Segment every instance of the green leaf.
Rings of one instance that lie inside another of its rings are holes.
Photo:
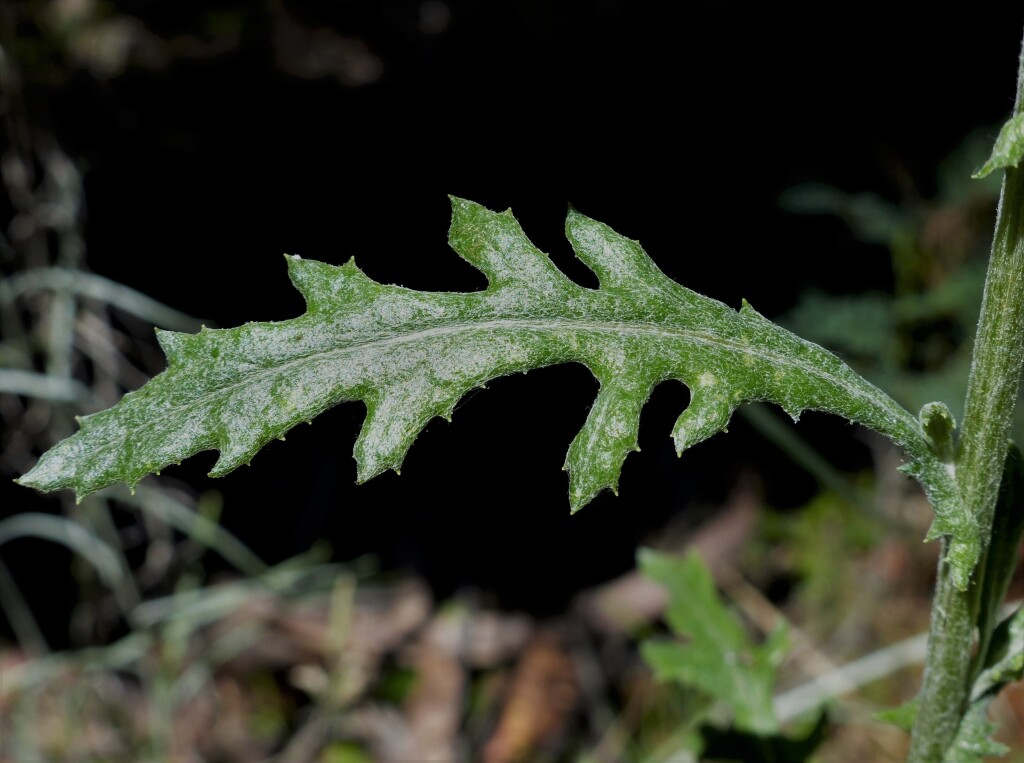
[[[968,707],[960,723],[955,737],[944,758],[943,763],[983,763],[986,757],[1005,755],[1009,749],[991,738],[997,727],[988,718],[989,705],[1003,687],[1009,683],[1019,680],[1024,676],[1024,611],[1019,609],[1010,617],[1005,619],[995,631],[986,655],[985,668],[977,677],[972,688]]]
[[[1004,124],[997,138],[991,154],[985,164],[971,176],[976,179],[981,179],[998,169],[1016,167],[1024,156],[1024,112],[1014,116]]]
[[[972,702],[961,720],[956,736],[943,757],[943,763],[984,763],[987,758],[995,756],[1004,756],[1010,749],[991,738],[997,726],[988,719],[987,710],[990,700]]]
[[[737,729],[763,735],[775,734],[779,729],[772,702],[776,671],[788,647],[787,629],[783,625],[771,633],[763,646],[753,643],[736,617],[732,615],[718,596],[710,574],[698,555],[693,553],[681,558],[643,549],[639,555],[639,565],[644,574],[668,588],[670,596],[666,619],[673,631],[685,639],[685,643],[653,639],[643,642],[642,654],[659,680],[670,680],[694,687],[726,703],[732,708]]]
[[[861,240],[888,246],[911,225],[910,217],[905,211],[874,194],[868,193],[850,194],[828,185],[809,183],[785,190],[782,194],[779,201],[781,207],[788,212],[808,214],[832,214],[843,220]]]
[[[1011,444],[1008,449],[995,510],[990,544],[985,554],[983,583],[979,598],[978,629],[984,640],[997,621],[1008,588],[1017,566],[1019,546],[1024,528],[1024,457],[1016,446]],[[986,664],[991,661],[992,651],[1000,646],[994,641],[985,657]]]
[[[896,707],[884,709],[873,714],[873,719],[879,722],[895,726],[900,729],[907,732],[911,731],[915,722],[918,710],[918,698],[914,697],[909,700]]]
[[[597,399],[566,457],[571,508],[577,511],[604,488],[616,489],[623,460],[637,445],[639,414],[655,385],[671,379],[688,385],[692,400],[671,431],[678,453],[726,428],[734,409],[745,401],[777,402],[795,418],[805,409],[828,411],[863,424],[894,439],[908,453],[907,471],[922,482],[937,513],[929,538],[949,534],[957,582],[965,586],[979,553],[979,542],[948,468],[930,452],[918,420],[830,353],[769,322],[745,302],[739,312],[680,286],[661,273],[639,244],[570,209],[565,231],[578,257],[599,276],[600,289],[587,289],[571,281],[532,245],[510,212],[495,213],[468,201],[454,198],[450,243],[461,256],[487,275],[489,287],[475,293],[430,293],[379,284],[364,275],[352,261],[340,267],[289,256],[289,276],[307,301],[307,312],[292,320],[186,334],[160,331],[159,340],[168,358],[168,369],[109,410],[81,419],[81,430],[46,453],[20,483],[42,489],[72,488],[81,496],[121,480],[133,487],[143,476],[203,450],[218,449],[221,454],[210,475],[220,476],[249,461],[265,444],[337,403],[361,399],[368,412],[355,447],[360,482],[400,465],[417,435],[433,417],[450,417],[460,397],[495,377],[568,361],[585,364],[602,384]]]
[[[356,743],[342,742],[336,742],[330,744],[324,748],[319,759],[319,763],[372,763],[372,758],[360,747]]]
[[[977,701],[987,696],[991,699],[1004,685],[1024,678],[1024,608],[1019,608],[1013,615],[1002,621],[996,630],[986,660],[986,666],[977,677],[971,691],[971,701]]]
[[[1024,497],[1024,458],[1017,447],[1011,443],[1007,453],[994,518],[992,539],[984,558],[984,574],[979,600],[978,630],[981,635],[982,670],[974,680],[967,710],[962,719],[955,738],[945,754],[944,763],[982,763],[986,756],[1004,755],[1008,749],[990,738],[997,727],[987,719],[989,704],[1006,684],[1020,679],[1024,673],[1024,613],[1020,610],[999,624],[989,639],[989,632],[998,615],[1017,562],[1019,544],[1024,526],[1021,502]],[[912,728],[918,711],[918,698],[915,697],[901,706],[875,713],[876,720],[895,725],[909,732]],[[932,409],[921,413],[927,431],[951,434],[955,425],[947,411]]]

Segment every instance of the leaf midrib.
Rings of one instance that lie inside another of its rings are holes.
[[[611,334],[661,337],[728,349],[734,352],[758,357],[768,362],[794,367],[810,375],[827,380],[843,389],[850,395],[888,412],[913,430],[916,420],[904,409],[879,390],[873,389],[874,394],[811,363],[766,350],[754,344],[742,342],[715,334],[682,328],[655,326],[645,323],[591,321],[558,319],[544,320],[525,318],[503,318],[469,323],[452,323],[301,355],[276,365],[245,374],[245,378],[229,385],[214,388],[194,399],[165,410],[166,415],[187,410],[206,402],[212,397],[224,395],[311,360],[340,356],[372,347],[384,347],[420,341],[461,332],[513,329],[559,332],[575,331],[584,333]],[[159,422],[152,421],[142,428],[150,429]]]

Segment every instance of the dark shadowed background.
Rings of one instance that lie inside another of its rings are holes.
[[[5,48],[21,66],[27,121],[51,133],[83,173],[88,268],[218,326],[289,318],[303,307],[287,280],[282,252],[339,264],[351,257],[375,280],[428,290],[479,290],[484,279],[446,247],[449,193],[514,212],[533,241],[581,283],[595,283],[565,242],[561,227],[568,203],[641,242],[663,270],[688,286],[737,307],[743,297],[769,316],[780,314],[810,285],[834,294],[893,288],[889,251],[859,243],[838,220],[785,214],[777,202],[782,190],[811,180],[904,201],[934,193],[935,166],[976,127],[994,132],[1011,107],[1022,12],[1010,4],[966,4],[954,12],[857,3],[807,11],[733,2],[506,1],[185,3],[167,0],[113,3],[126,24],[119,33],[63,49],[31,12],[6,10]],[[607,494],[570,519],[562,460],[596,393],[596,381],[577,365],[500,380],[462,402],[451,424],[434,420],[413,447],[402,470],[357,487],[351,451],[364,412],[361,404],[344,404],[264,450],[249,467],[216,482],[205,480],[215,454],[203,454],[165,475],[224,495],[224,524],[268,561],[281,560],[326,538],[339,561],[374,553],[383,568],[421,572],[442,596],[465,586],[477,587],[501,606],[542,613],[560,611],[575,591],[630,568],[638,543],[675,515],[718,502],[748,466],[762,475],[769,501],[782,506],[804,502],[817,488],[807,476],[744,423],[677,461],[667,433],[688,397],[681,384],[659,387],[643,416],[640,454],[628,458],[617,499]],[[69,556],[60,548],[27,542],[4,550],[5,561],[34,602],[45,592],[53,606],[34,606],[59,643],[73,587],[63,577]],[[807,415],[800,431],[842,468],[854,471],[868,464],[868,453],[846,424]],[[14,486],[11,464],[0,485],[0,514],[59,510],[54,500]]]

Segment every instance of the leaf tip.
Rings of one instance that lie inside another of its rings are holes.
[[[1017,167],[1024,158],[1024,114],[1016,114],[1003,125],[996,139],[989,158],[983,165],[972,174],[972,179],[982,179],[998,169],[1011,169]]]
[[[739,310],[739,314],[745,317],[756,319],[762,322],[772,324],[769,320],[757,310],[753,306],[746,298],[741,298],[741,305]]]
[[[457,219],[460,223],[465,215],[486,211],[482,205],[464,198],[449,194],[449,199],[452,211],[452,225],[454,229]]]
[[[709,395],[698,388],[691,387],[691,402],[677,420],[671,435],[675,443],[677,455],[681,455],[684,450],[706,440],[719,432],[727,431],[735,405],[729,398]],[[712,374],[701,382],[705,388],[714,386],[717,381]]]
[[[189,335],[181,332],[157,329],[156,336],[158,343],[168,362],[168,365],[172,365],[182,358]]]
[[[40,480],[35,478],[36,467],[13,481],[23,487],[44,491],[48,489],[48,486]]]
[[[381,462],[378,458],[373,458],[364,453],[362,453],[356,456],[357,468],[356,485],[362,485],[393,467]]]

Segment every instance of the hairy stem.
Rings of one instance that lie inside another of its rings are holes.
[[[977,531],[985,544],[989,541],[1012,416],[1019,389],[1024,344],[1024,168],[1008,168],[1004,178],[968,388],[960,449],[957,461],[957,478],[963,500],[976,523]],[[983,567],[979,567],[966,591],[958,590],[951,580],[944,546],[933,605],[928,653],[909,760],[915,763],[940,762],[955,735],[967,703],[972,673],[971,652],[977,614],[976,603]],[[1022,52],[1014,116],[1021,113],[1024,88],[1024,56]]]

